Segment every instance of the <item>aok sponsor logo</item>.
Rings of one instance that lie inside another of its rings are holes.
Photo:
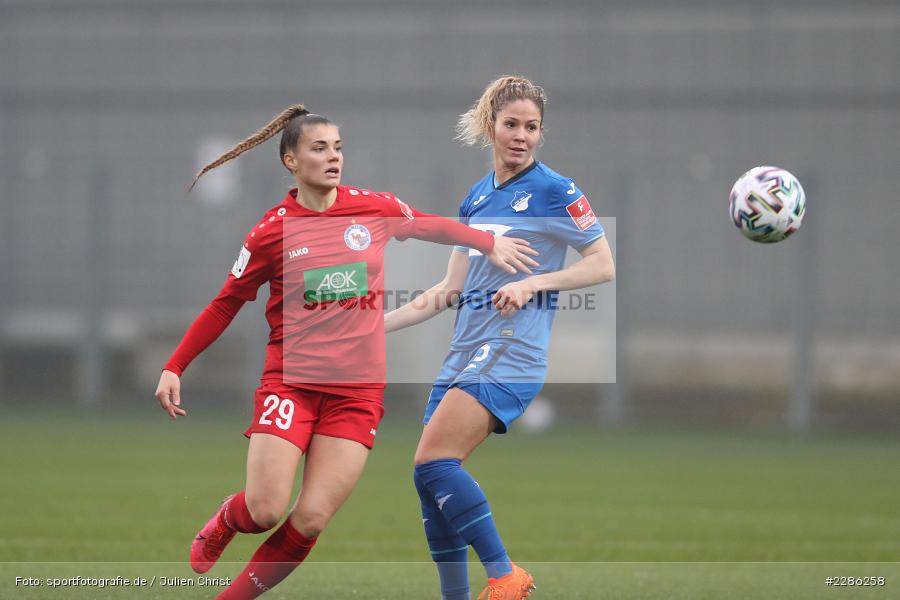
[[[317,303],[339,300],[356,297],[368,296],[368,275],[366,262],[358,262],[304,271],[304,300]]]

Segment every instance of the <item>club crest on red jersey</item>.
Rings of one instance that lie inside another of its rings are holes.
[[[344,231],[344,241],[349,248],[356,251],[364,251],[371,245],[371,235],[368,229],[364,226],[360,224],[352,224]]]

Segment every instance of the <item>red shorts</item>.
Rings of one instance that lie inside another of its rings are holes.
[[[306,452],[313,433],[356,441],[371,449],[373,445],[378,426],[384,413],[383,402],[288,386],[274,382],[263,382],[255,392],[253,420],[244,435],[249,438],[253,433],[268,433],[287,440]]]

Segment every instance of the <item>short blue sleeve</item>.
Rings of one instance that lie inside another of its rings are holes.
[[[555,189],[548,207],[548,229],[551,234],[560,239],[573,248],[580,250],[605,235],[605,233],[588,200],[584,194],[571,179],[553,186]]]

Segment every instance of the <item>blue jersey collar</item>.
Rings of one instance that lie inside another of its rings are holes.
[[[511,185],[523,177],[530,172],[540,164],[536,159],[531,165],[519,173],[509,179],[500,185],[497,184],[496,171],[492,171],[492,181],[494,189],[503,189]]]

